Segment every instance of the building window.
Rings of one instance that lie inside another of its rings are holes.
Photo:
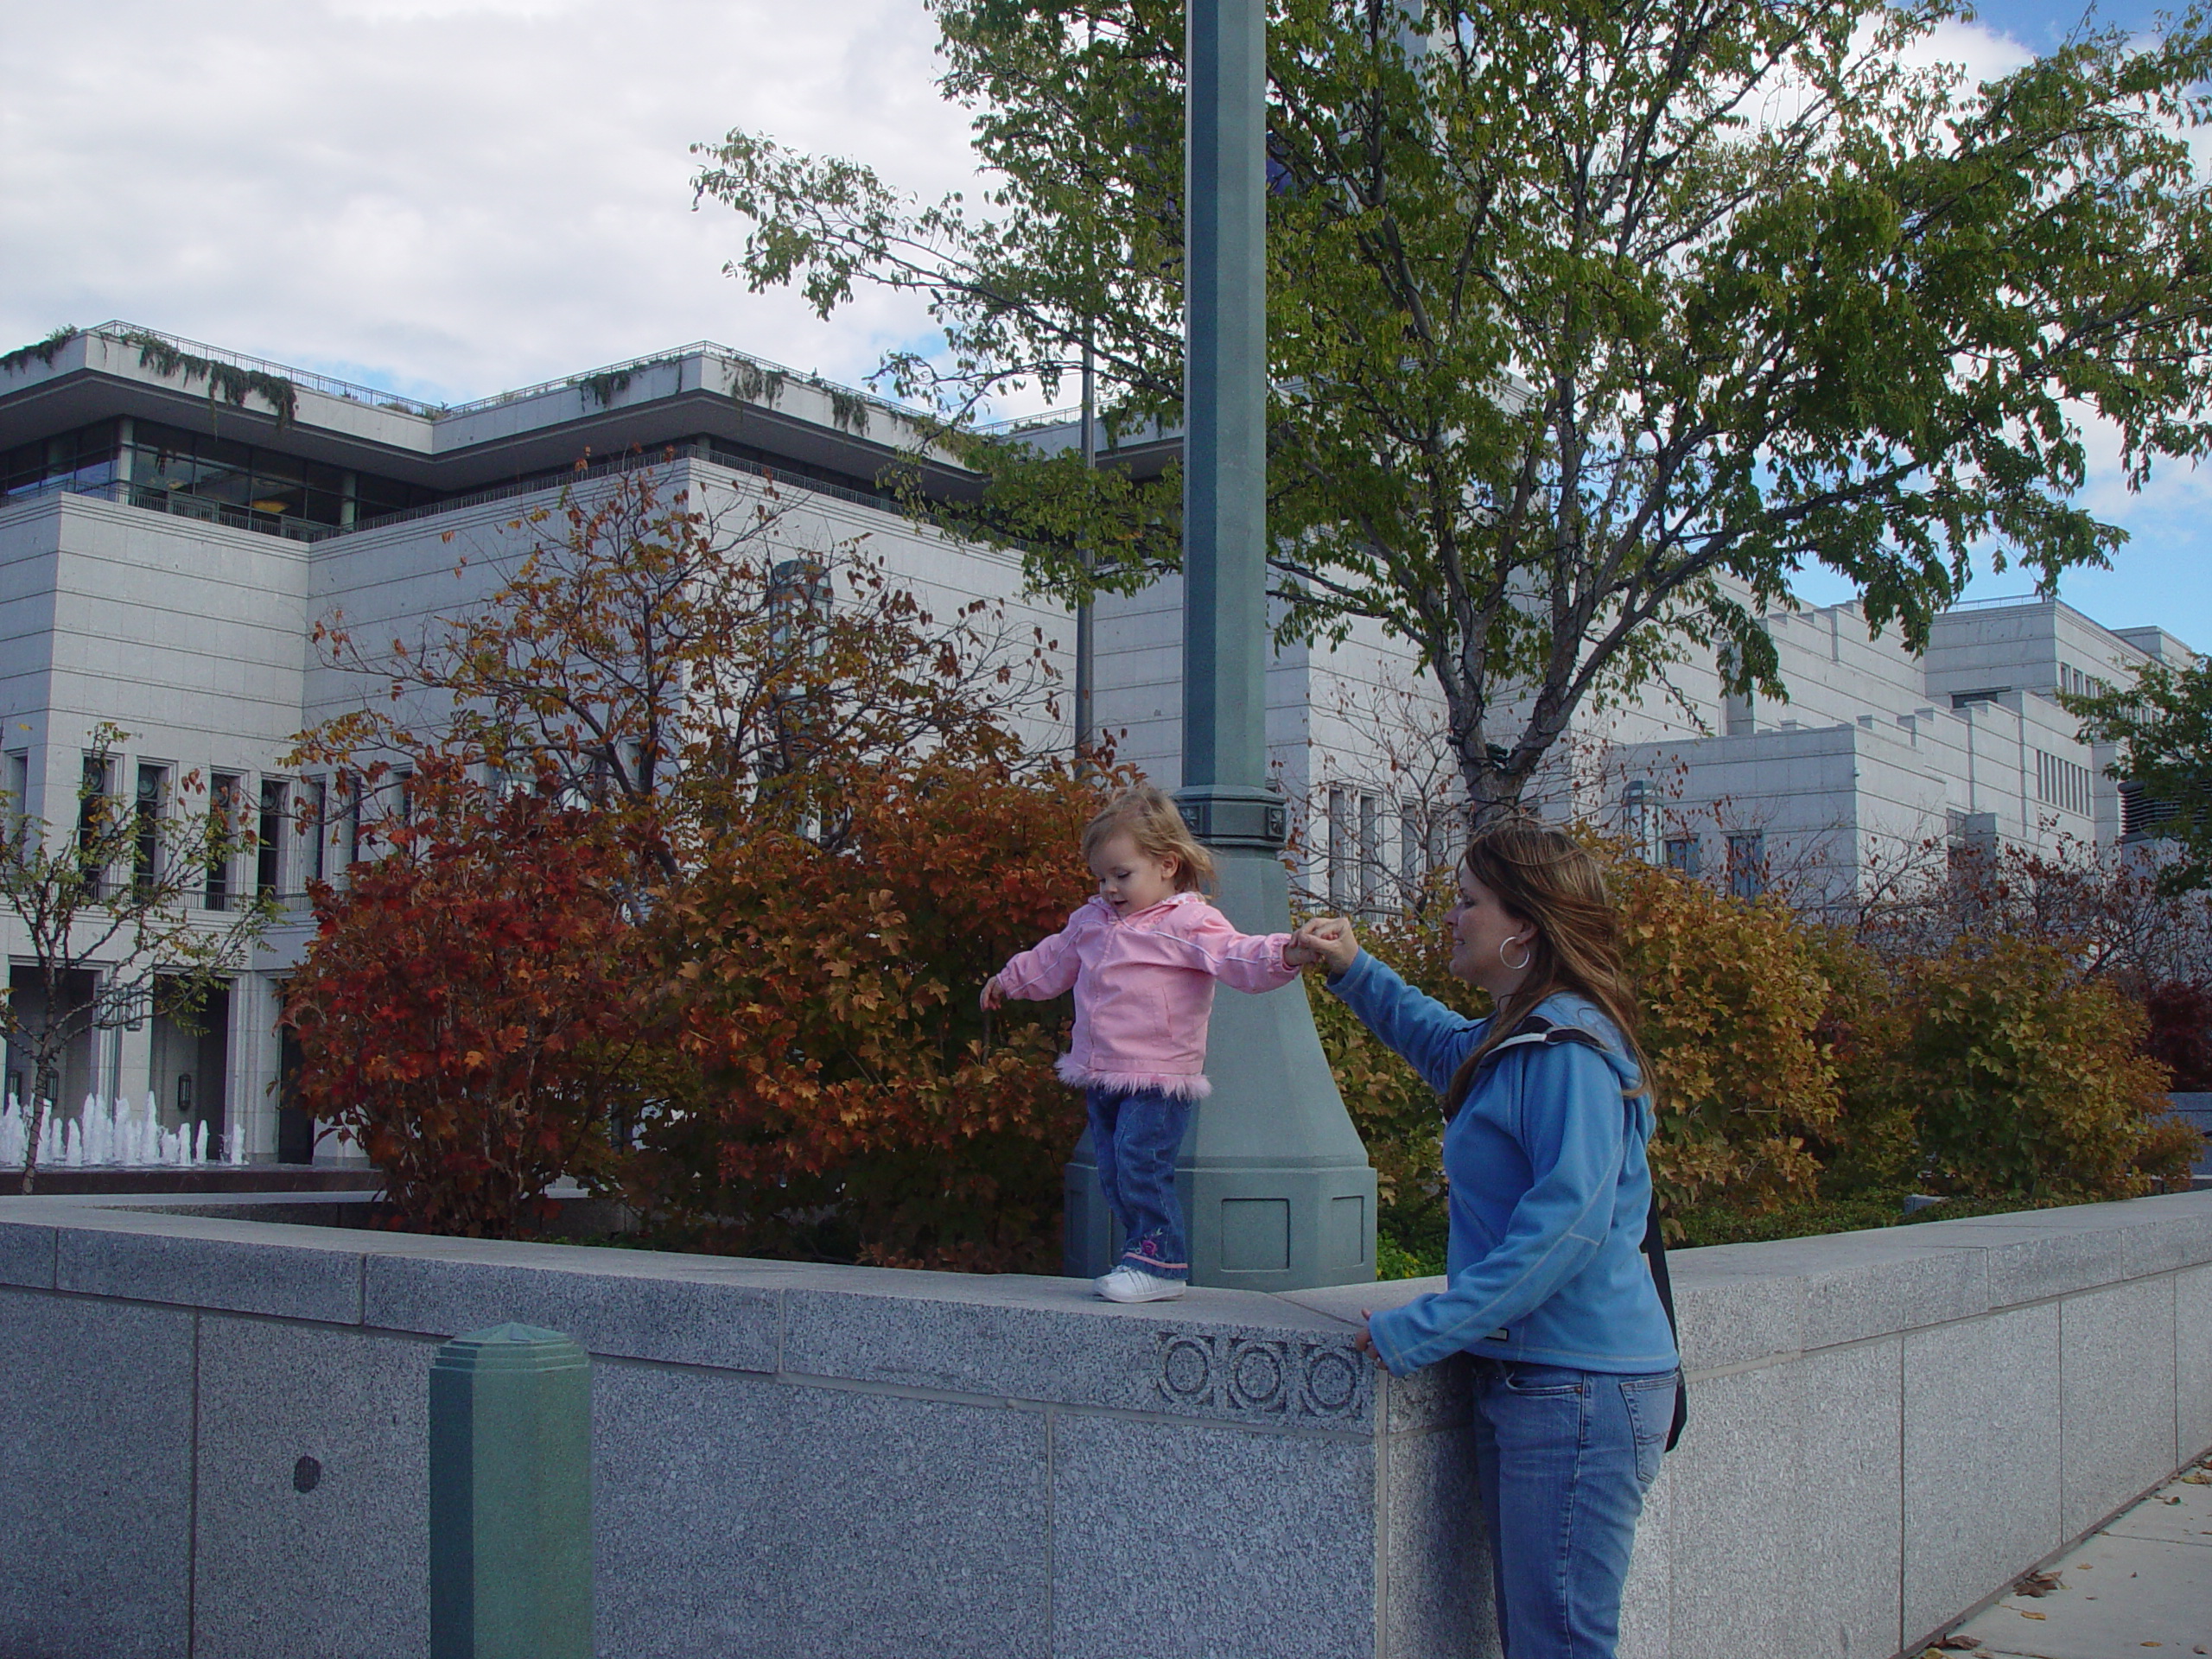
[[[362,817],[362,784],[359,773],[343,772],[339,774],[338,785],[341,798],[344,828],[345,862],[349,868],[360,861],[363,835]]]
[[[2132,839],[2161,835],[2163,827],[2179,816],[2181,809],[2179,802],[2150,797],[2141,784],[2131,780],[2119,784],[2122,836]],[[2201,799],[2212,791],[2201,785],[2193,792]]]
[[[159,877],[161,825],[168,795],[168,776],[166,767],[142,762],[137,767],[135,803],[136,834],[134,854],[134,880],[139,894],[150,895]]]
[[[0,490],[8,499],[57,490],[105,493],[112,488],[117,474],[120,428],[113,419],[0,451]]]
[[[1663,860],[1667,868],[1686,877],[1695,878],[1701,874],[1701,840],[1695,834],[1666,837],[1662,848]]]
[[[0,452],[0,489],[9,498],[60,490],[126,499],[134,506],[300,539],[315,539],[366,520],[435,504],[440,493],[397,480],[362,474],[267,449],[143,421],[123,423],[111,419]]]
[[[204,877],[203,906],[209,911],[224,911],[230,904],[232,881],[230,839],[238,832],[242,779],[235,774],[215,773],[212,779],[209,833],[212,842]]]
[[[29,755],[27,752],[16,752],[6,755],[4,775],[5,800],[0,805],[5,808],[5,831],[11,845],[21,847],[28,834],[29,796]]]
[[[1355,792],[1337,785],[1326,787],[1327,872],[1327,893],[1329,908],[1339,913],[1349,910],[1352,905],[1353,863],[1352,826],[1357,808]]]
[[[111,773],[108,757],[87,754],[84,757],[79,799],[78,830],[79,885],[84,899],[96,900],[104,895],[107,874],[100,849],[109,829],[109,814],[114,808],[110,798]]]
[[[287,785],[283,780],[265,779],[261,783],[256,842],[256,890],[257,897],[270,898],[281,893],[283,836],[287,805]]]
[[[1729,893],[1735,898],[1748,899],[1758,898],[1767,887],[1767,870],[1763,832],[1753,831],[1729,835],[1727,842],[1727,872]]]
[[[1386,802],[1381,795],[1332,785],[1326,789],[1327,859],[1327,897],[1330,908],[1343,913],[1371,911],[1379,904],[1388,872]],[[1404,831],[1414,847],[1420,843],[1419,830],[1409,827]]]
[[[303,826],[306,831],[304,845],[308,861],[307,877],[310,882],[320,883],[326,880],[328,829],[327,822],[327,787],[323,779],[309,779],[302,784]]]
[[[1362,911],[1371,912],[1376,906],[1384,870],[1382,846],[1382,816],[1381,798],[1372,793],[1362,793],[1359,801],[1359,870],[1357,887]]]
[[[1659,806],[1648,779],[1631,779],[1625,787],[1623,800],[1623,831],[1635,856],[1647,863],[1656,864],[1661,861]]]
[[[2038,800],[2067,811],[2087,817],[2091,813],[2093,777],[2088,768],[2072,760],[2037,749]]]

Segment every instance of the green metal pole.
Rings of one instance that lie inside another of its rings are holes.
[[[431,1367],[429,1403],[430,1651],[433,1659],[591,1659],[594,1653],[590,1375],[588,1357],[576,1343],[557,1332],[509,1323],[455,1338],[438,1348]]]
[[[1273,932],[1288,926],[1285,803],[1267,786],[1266,678],[1273,648],[1267,601],[1265,0],[1188,0],[1187,68],[1184,757],[1179,807],[1219,863],[1218,903],[1240,930]],[[1178,1162],[1178,1184],[1189,1222],[1194,1283],[1274,1292],[1373,1279],[1376,1179],[1326,1065],[1302,987],[1254,997],[1224,990],[1214,999],[1208,1071],[1214,1091],[1198,1109]],[[1067,1272],[1100,1273],[1109,1261],[1109,1230],[1086,1140],[1067,1170]]]

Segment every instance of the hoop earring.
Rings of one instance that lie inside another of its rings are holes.
[[[1501,940],[1498,949],[1498,955],[1502,964],[1510,971],[1519,972],[1526,969],[1533,959],[1533,946],[1529,944],[1524,947],[1524,955],[1522,962],[1516,964],[1507,960],[1505,953],[1507,944],[1513,942],[1510,940]]]

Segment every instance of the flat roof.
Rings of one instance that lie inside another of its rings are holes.
[[[572,465],[586,452],[601,458],[701,435],[869,481],[895,462],[919,468],[924,493],[942,498],[974,499],[982,480],[931,440],[927,416],[886,399],[706,341],[457,405],[442,406],[114,321],[0,355],[0,449],[121,416],[150,420],[456,493]]]

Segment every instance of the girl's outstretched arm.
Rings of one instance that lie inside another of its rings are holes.
[[[1176,912],[1179,925],[1175,933],[1160,935],[1189,954],[1188,964],[1243,992],[1257,993],[1275,989],[1296,979],[1304,958],[1292,954],[1293,936],[1286,932],[1249,936],[1239,932],[1227,917],[1210,905],[1192,906]]]

